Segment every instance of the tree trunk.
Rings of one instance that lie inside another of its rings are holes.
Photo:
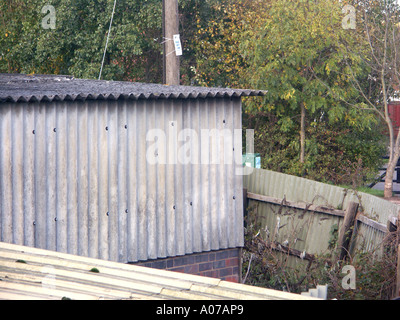
[[[300,163],[304,163],[305,159],[305,126],[306,110],[304,104],[305,103],[301,103],[301,119],[300,138]]]
[[[384,198],[388,198],[392,197],[393,193],[393,182],[394,174],[400,155],[400,130],[398,133],[396,137],[395,137],[393,125],[389,115],[388,106],[387,102],[385,102],[385,120],[388,128],[390,141],[389,148],[389,157],[388,166],[386,172],[385,182],[384,187]],[[384,89],[386,84],[383,84]]]
[[[384,188],[384,196],[385,198],[389,198],[392,197],[393,187],[393,183],[394,169],[392,165],[389,165],[387,169],[386,174]]]
[[[392,156],[389,157],[388,167],[387,167],[385,180],[384,189],[384,198],[388,198],[392,197],[393,193],[393,182],[394,174],[399,157],[400,156],[399,151],[397,146],[395,146],[395,151]]]

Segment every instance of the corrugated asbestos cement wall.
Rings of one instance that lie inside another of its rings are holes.
[[[242,176],[234,174],[238,165],[225,163],[205,164],[200,159],[211,149],[211,154],[236,153],[241,157],[241,140],[235,150],[233,144],[216,143],[212,140],[196,153],[195,139],[184,135],[177,137],[185,128],[193,129],[199,136],[202,129],[241,129],[241,102],[239,98],[214,98],[210,99],[175,99],[103,101],[67,101],[47,103],[4,103],[0,105],[0,241],[121,262],[131,262],[243,246]],[[146,157],[148,152],[155,159],[167,159],[166,164],[151,164]],[[153,128],[165,133],[165,142],[162,136],[146,136]],[[190,162],[186,166],[177,159],[179,155]],[[189,155],[185,146],[191,148]]]

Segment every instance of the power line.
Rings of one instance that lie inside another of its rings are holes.
[[[106,44],[103,56],[103,58],[100,71],[98,81],[99,79],[100,81],[103,68],[105,57],[107,49],[109,38],[111,30],[113,20],[114,12],[115,14],[116,1],[118,0],[115,0],[114,3],[111,19],[109,27],[109,29],[107,37]]]

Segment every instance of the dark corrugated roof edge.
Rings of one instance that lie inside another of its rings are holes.
[[[265,95],[265,91],[259,90],[221,88],[196,87],[192,86],[171,86],[156,84],[116,81],[77,79],[71,76],[55,75],[36,75],[14,74],[0,74],[0,102],[36,102],[92,100],[147,99],[183,99],[217,97],[236,97],[259,96]]]

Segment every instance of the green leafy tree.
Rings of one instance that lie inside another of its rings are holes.
[[[400,157],[400,134],[395,135],[394,127],[392,119],[389,113],[389,101],[400,98],[400,9],[398,1],[393,0],[377,1],[352,1],[351,3],[357,10],[357,25],[355,32],[363,45],[362,56],[362,63],[364,68],[368,73],[367,81],[362,82],[358,79],[354,70],[354,66],[350,65],[351,75],[351,84],[358,92],[363,101],[365,110],[372,110],[386,124],[386,131],[389,137],[388,142],[388,150],[389,158],[385,180],[384,194],[386,198],[392,197],[393,187],[393,178],[396,165]],[[341,40],[350,56],[358,53],[353,46],[346,41],[347,39],[341,38]]]
[[[196,0],[179,0],[179,27],[183,50],[183,55],[180,60],[181,64],[181,84],[188,85],[198,84],[196,77],[196,67],[198,64],[199,52],[198,54],[199,32],[199,28],[207,26],[210,21],[217,18],[220,14],[215,8],[222,0],[206,0],[202,1]]]
[[[276,0],[271,3],[268,16],[264,25],[258,31],[253,38],[249,39],[245,47],[247,60],[252,62],[247,74],[251,85],[258,88],[269,90],[263,108],[267,110],[274,110],[280,118],[278,122],[284,132],[299,126],[299,163],[306,163],[306,139],[307,125],[324,121],[332,122],[343,121],[355,126],[368,127],[374,120],[373,114],[364,114],[361,118],[359,111],[355,108],[350,108],[336,96],[340,95],[356,105],[359,93],[350,84],[350,74],[348,65],[357,65],[359,57],[347,54],[345,48],[338,43],[338,35],[341,31],[341,8],[336,1],[331,0],[325,1],[303,0],[297,1],[288,1]],[[361,73],[361,69],[356,66],[355,71]]]
[[[231,87],[239,87],[246,84],[243,82],[245,70],[249,67],[245,58],[241,53],[240,46],[245,34],[255,27],[259,25],[265,15],[269,1],[263,0],[223,0],[212,2],[209,9],[210,15],[206,18],[200,14],[196,16],[197,31],[195,35],[195,42],[194,51],[196,55],[195,72],[194,79],[196,84],[204,86]]]
[[[67,74],[83,78],[98,78],[113,8],[114,0],[37,0],[19,1],[7,0],[0,3],[1,30],[0,37],[0,72]],[[119,0],[116,7],[106,55],[102,78],[110,80],[130,80],[152,82],[161,82],[162,75],[161,16],[162,7],[158,0],[143,0],[137,1]],[[46,15],[40,12],[45,5],[51,5],[55,8],[56,20],[55,29],[44,29],[41,24]]]
[[[253,114],[245,113],[243,119],[244,127],[254,129],[254,148],[262,157],[262,167],[271,170],[296,175],[302,175],[310,179],[338,185],[346,185],[357,188],[374,179],[377,169],[381,164],[381,156],[385,151],[385,145],[380,134],[377,134],[375,130],[365,130],[361,128],[356,128],[344,122],[331,123],[324,121],[319,121],[308,123],[306,131],[307,140],[306,147],[306,161],[302,165],[298,160],[299,149],[298,130],[294,127],[289,130],[282,131],[279,122],[280,118],[272,111],[264,111]],[[380,129],[377,124],[373,129]]]
[[[80,78],[97,78],[99,74],[114,1],[109,0],[5,0],[0,3],[0,72],[23,73],[69,74]],[[150,82],[162,83],[162,0],[118,0],[116,7],[102,75],[102,79]],[[214,8],[221,0],[179,0],[180,33],[184,51],[181,66],[182,84],[195,84],[194,75],[194,67],[198,56],[196,51],[198,30],[197,21],[205,26],[213,17],[217,18],[221,14]],[[56,13],[56,29],[43,29],[41,24],[46,15],[40,12],[45,5],[53,5]]]

